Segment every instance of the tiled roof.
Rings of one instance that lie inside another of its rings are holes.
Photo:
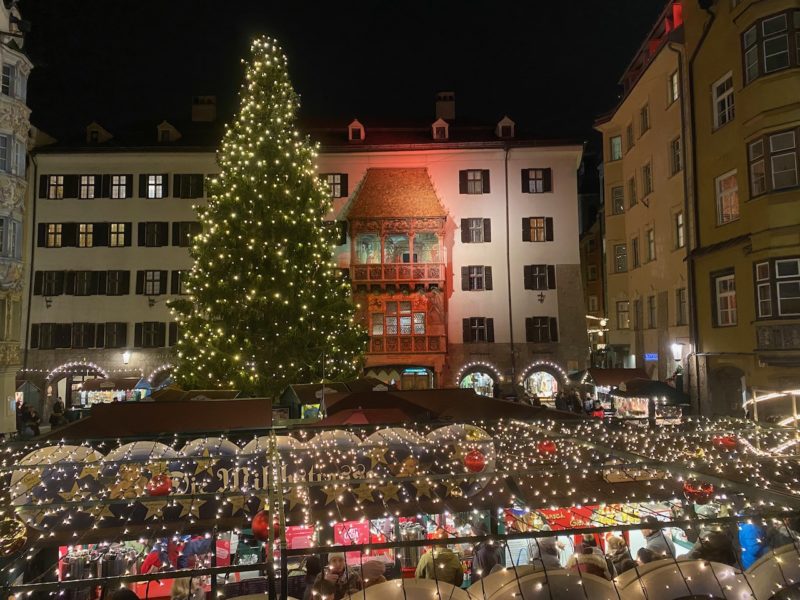
[[[369,168],[362,183],[355,193],[347,212],[348,218],[379,218],[416,217],[446,217],[446,213],[436,194],[426,168]]]

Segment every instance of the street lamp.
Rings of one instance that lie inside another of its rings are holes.
[[[678,343],[673,343],[671,346],[672,355],[674,360],[680,363],[682,359],[683,351],[684,344]]]
[[[131,355],[132,354],[128,351],[124,351],[122,354],[122,361],[124,365],[127,365],[129,362]]]

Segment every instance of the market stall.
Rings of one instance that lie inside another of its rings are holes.
[[[609,393],[610,404],[616,418],[645,420],[661,424],[678,424],[690,407],[688,395],[662,382],[645,379],[634,379],[620,384],[618,388]]]
[[[73,400],[73,406],[86,407],[95,404],[144,400],[149,395],[151,388],[146,379],[131,377],[117,377],[119,378],[90,379],[83,382]]]

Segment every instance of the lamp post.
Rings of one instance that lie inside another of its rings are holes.
[[[671,346],[672,357],[676,363],[675,374],[675,386],[678,391],[683,391],[682,371],[682,361],[684,344],[675,342]]]

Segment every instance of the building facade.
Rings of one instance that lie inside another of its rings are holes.
[[[311,137],[321,143],[318,172],[330,185],[334,208],[328,218],[341,232],[336,254],[340,268],[347,270],[359,308],[358,317],[370,334],[365,373],[406,388],[468,386],[488,395],[516,387],[547,396],[564,383],[566,372],[585,367],[587,350],[578,243],[576,174],[583,147],[570,143],[547,144],[517,135],[515,124],[508,117],[488,127],[458,127],[451,94],[438,100],[436,122],[413,128],[371,127],[356,120],[344,126],[308,128]],[[29,295],[31,310],[26,357],[27,375],[47,379],[51,395],[75,397],[86,378],[141,377],[153,384],[167,375],[177,332],[165,302],[182,291],[182,275],[192,264],[187,248],[197,228],[193,204],[203,201],[204,177],[217,171],[214,153],[217,138],[212,124],[195,121],[185,125],[165,123],[141,131],[144,138],[131,143],[93,123],[78,143],[49,145],[38,150],[37,217],[33,230],[36,254]],[[198,128],[205,131],[206,145],[199,143]]]
[[[791,0],[713,1],[707,11],[694,2],[684,3],[687,66],[692,84],[687,104],[690,109],[694,142],[691,210],[694,222],[690,263],[695,302],[693,313],[697,352],[690,362],[697,375],[691,390],[705,414],[742,414],[743,401],[771,393],[800,389],[800,176],[797,171],[800,142],[800,4]]]
[[[595,221],[580,237],[581,274],[586,312],[587,331],[591,352],[590,361],[592,366],[605,366],[607,341],[608,323],[605,298],[606,294],[605,284],[606,276],[604,264],[602,221],[602,215],[598,215]]]
[[[686,264],[686,218],[684,210],[683,146],[681,104],[681,71],[677,46],[682,32],[681,4],[670,2],[622,76],[623,98],[613,111],[597,121],[596,128],[603,133],[604,161],[605,235],[608,311],[608,366],[644,368],[651,377],[663,380],[672,376],[679,365],[673,358],[672,344],[689,346],[687,269]]]
[[[23,287],[24,283],[23,258],[25,254],[24,223],[26,218],[27,152],[30,139],[30,110],[26,104],[27,78],[33,65],[22,51],[23,43],[22,21],[16,7],[8,8],[4,3],[0,5],[0,62],[2,69],[0,84],[0,400],[3,406],[0,412],[0,434],[16,430],[15,407],[16,375],[21,366],[21,346],[20,341]]]

